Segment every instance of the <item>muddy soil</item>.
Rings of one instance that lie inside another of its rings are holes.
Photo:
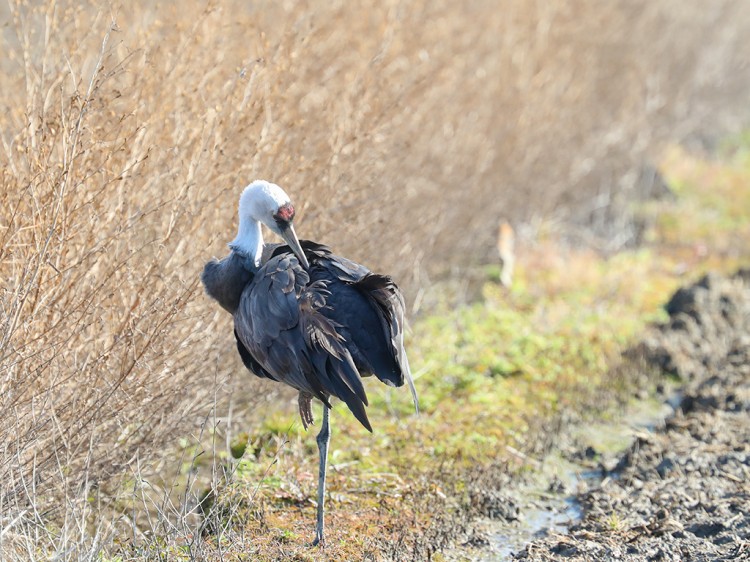
[[[545,537],[535,539],[513,555],[514,559],[532,561],[566,560],[577,561],[669,561],[750,560],[750,271],[742,271],[730,279],[711,276],[677,292],[667,306],[671,320],[651,335],[633,353],[678,378],[681,386],[679,405],[662,426],[639,433],[633,444],[597,479],[590,480],[571,499],[581,507],[582,517],[567,528],[548,529]]]

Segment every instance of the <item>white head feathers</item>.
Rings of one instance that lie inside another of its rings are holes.
[[[295,210],[288,195],[278,185],[262,180],[256,180],[246,187],[241,194],[239,204],[239,227],[237,237],[229,246],[253,257],[256,266],[259,266],[263,247],[263,238],[260,224],[264,224],[273,232],[280,236],[289,245],[305,268],[309,266],[292,226]]]
[[[283,189],[277,185],[264,180],[256,180],[247,186],[243,191],[240,197],[239,206],[239,215],[240,223],[246,219],[250,219],[261,222],[277,233],[277,230],[273,215],[283,206],[290,203],[290,199]]]

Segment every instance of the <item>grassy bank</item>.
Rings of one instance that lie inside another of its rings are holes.
[[[301,551],[309,526],[313,439],[299,431],[291,395],[244,375],[231,338],[230,318],[203,296],[198,277],[204,262],[234,236],[237,194],[252,178],[271,178],[292,192],[299,212],[298,232],[397,277],[415,307],[410,345],[426,412],[415,420],[403,395],[372,389],[375,436],[367,435],[336,409],[332,515],[345,547],[370,552],[412,541],[411,528],[439,529],[423,500],[443,501],[441,513],[452,513],[467,474],[512,450],[534,450],[534,429],[588,403],[598,388],[611,388],[600,370],[655,312],[664,290],[693,268],[739,261],[742,252],[727,242],[716,255],[710,196],[685,211],[704,217],[691,223],[702,242],[684,242],[680,213],[666,220],[644,202],[652,192],[641,180],[645,163],[665,138],[689,136],[743,115],[748,76],[741,71],[750,35],[750,15],[732,0],[646,3],[567,0],[550,6],[514,0],[502,11],[491,1],[290,2],[214,0],[182,6],[141,1],[129,3],[13,0],[0,6],[0,280],[0,558],[97,558],[102,548],[134,554],[249,552],[260,558]],[[491,266],[497,221],[503,217],[519,227],[520,269],[512,292],[498,290]],[[214,526],[204,537],[194,504],[213,478]],[[719,230],[744,228],[735,202],[719,211]],[[696,201],[688,181],[674,177],[675,192],[686,201]],[[645,224],[647,245],[637,253],[613,253],[636,243]],[[240,452],[243,431],[250,445],[240,461],[230,463],[230,449]],[[723,175],[708,162],[685,175]],[[597,249],[610,257],[567,249],[567,242]],[[691,161],[673,153],[675,172]],[[457,276],[470,282],[430,283]]]
[[[480,283],[466,303],[467,285],[446,284],[437,289],[429,310],[414,321],[408,344],[423,409],[421,417],[412,416],[408,393],[370,383],[372,435],[363,430],[340,404],[334,408],[329,511],[329,543],[324,552],[307,548],[313,532],[317,458],[313,432],[303,432],[291,400],[278,406],[249,434],[229,436],[234,448],[221,454],[234,473],[227,483],[218,485],[211,516],[217,527],[200,542],[208,556],[233,555],[255,560],[377,559],[385,553],[398,559],[420,559],[431,552],[424,538],[438,546],[450,518],[460,528],[460,512],[471,511],[472,483],[483,470],[489,474],[529,469],[554,434],[555,425],[603,416],[616,417],[615,406],[649,393],[657,380],[614,369],[622,350],[638,339],[650,323],[665,318],[662,305],[676,287],[708,270],[730,271],[750,259],[746,244],[750,224],[750,159],[744,141],[730,142],[718,158],[702,158],[675,147],[666,151],[662,164],[670,194],[637,210],[645,226],[643,247],[609,256],[562,247],[551,234],[519,249],[520,267],[511,291],[499,286],[497,268],[491,265],[473,272]],[[198,544],[174,536],[174,552],[189,558]],[[130,552],[157,554],[153,543]]]

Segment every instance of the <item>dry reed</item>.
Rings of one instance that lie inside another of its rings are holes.
[[[375,7],[365,2],[248,3],[216,0],[199,5],[159,6],[143,1],[116,7],[91,2],[13,2],[1,14],[3,29],[0,206],[0,502],[0,548],[19,529],[43,528],[54,519],[62,530],[49,540],[49,548],[80,543],[79,556],[95,553],[101,538],[87,528],[90,494],[131,473],[136,459],[155,458],[170,439],[198,427],[220,390],[250,384],[233,352],[228,319],[203,298],[197,279],[202,263],[232,237],[237,194],[252,178],[264,177],[286,186],[299,205],[300,231],[376,268],[391,271],[412,292],[434,276],[486,258],[492,251],[497,220],[502,216],[521,226],[543,216],[570,223],[565,231],[610,249],[633,242],[636,230],[627,205],[643,191],[638,174],[654,144],[676,132],[681,139],[707,129],[706,122],[724,120],[722,131],[735,125],[748,78],[739,74],[750,37],[746,3],[564,1],[554,3],[386,1]]]

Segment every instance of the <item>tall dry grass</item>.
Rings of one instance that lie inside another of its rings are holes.
[[[490,256],[500,216],[531,229],[540,216],[568,223],[564,233],[613,249],[632,242],[638,230],[627,210],[631,201],[647,192],[639,173],[655,144],[673,134],[683,138],[735,127],[741,120],[748,78],[740,72],[750,41],[747,2],[609,2],[562,0],[556,3],[411,1],[286,3],[223,1],[165,6],[144,1],[115,6],[93,2],[12,2],[2,11],[1,107],[0,260],[0,542],[22,529],[47,529],[34,538],[56,551],[76,536],[94,554],[100,541],[89,527],[94,491],[111,490],[143,459],[159,459],[173,436],[194,430],[228,389],[259,384],[245,375],[233,352],[228,319],[204,298],[197,279],[203,262],[233,236],[236,197],[244,184],[261,176],[286,186],[298,204],[301,235],[330,243],[340,252],[394,274],[413,293],[432,277]]]

